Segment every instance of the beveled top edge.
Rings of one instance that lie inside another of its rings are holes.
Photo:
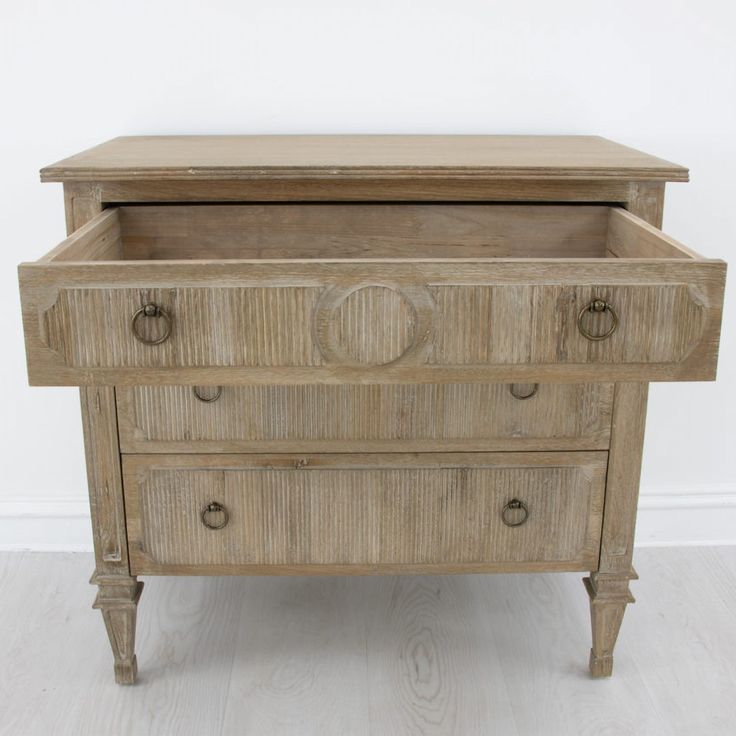
[[[247,135],[243,136],[145,136],[119,137],[41,169],[41,181],[48,182],[114,180],[174,180],[385,179],[606,179],[688,181],[688,172],[686,168],[597,136],[412,135]]]

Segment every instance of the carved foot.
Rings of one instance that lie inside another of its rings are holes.
[[[115,661],[114,665],[115,683],[123,685],[131,685],[135,683],[137,675],[137,659],[135,653],[130,661]]]
[[[119,684],[134,684],[137,673],[137,662],[135,654],[135,635],[137,604],[144,584],[129,576],[101,575],[94,574],[90,583],[98,585],[98,594],[92,607],[101,610],[114,656],[115,681]]]
[[[632,568],[629,574],[593,573],[583,581],[590,598],[590,604],[593,644],[590,655],[589,667],[592,677],[611,677],[613,666],[613,652],[627,603],[635,602],[629,590],[629,580],[638,578]]]

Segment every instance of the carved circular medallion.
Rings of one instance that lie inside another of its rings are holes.
[[[325,292],[315,311],[315,338],[323,354],[329,362],[368,366],[387,365],[409,355],[425,344],[429,334],[429,325],[431,321],[432,301],[428,291],[421,287],[400,287],[382,284],[362,284],[352,287],[333,287]]]

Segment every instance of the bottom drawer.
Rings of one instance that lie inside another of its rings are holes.
[[[499,569],[595,570],[598,558],[607,453],[603,452],[269,456],[247,455],[130,455],[123,458],[125,500],[132,574],[314,573],[431,572],[489,571]]]

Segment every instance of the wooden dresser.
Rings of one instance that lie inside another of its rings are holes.
[[[611,675],[612,653],[635,574],[631,565],[648,382],[715,378],[726,265],[701,256],[660,232],[665,181],[687,181],[687,169],[597,137],[433,136],[121,137],[41,170],[42,181],[63,182],[68,237],[48,254],[19,268],[30,384],[80,386],[96,564],[93,581],[112,647],[117,683],[132,683],[136,678],[135,623],[142,575],[314,575],[552,571],[586,571],[592,622],[591,674]]]

